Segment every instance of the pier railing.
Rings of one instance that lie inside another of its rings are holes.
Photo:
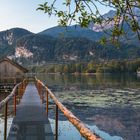
[[[88,129],[84,123],[80,120],[69,110],[59,101],[48,87],[43,84],[40,80],[36,79],[36,86],[37,88],[41,99],[43,100],[43,97],[44,99],[42,92],[43,94],[43,89],[45,89],[46,99],[46,111],[48,116],[49,104],[48,100],[49,98],[48,99],[49,95],[54,102],[56,106],[55,121],[56,119],[55,124],[55,132],[56,138],[54,139],[58,140],[58,109],[60,110],[69,121],[70,122],[74,125],[83,137],[87,140],[101,140],[101,138],[90,130],[91,129]]]
[[[4,140],[6,140],[7,134],[7,125],[8,111],[8,103],[12,100],[13,100],[14,112],[14,117],[16,114],[16,108],[18,101],[19,103],[22,96],[24,93],[25,87],[26,89],[27,81],[25,80],[22,81],[24,82],[21,82],[14,86],[13,90],[12,91],[5,99],[0,102],[0,110],[4,108]]]

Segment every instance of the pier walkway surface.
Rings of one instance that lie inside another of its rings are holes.
[[[38,92],[35,86],[35,84],[29,83],[26,88],[25,93],[22,98],[20,103],[17,107],[16,115],[13,120],[12,126],[11,126],[9,134],[7,140],[54,140],[54,136],[46,113],[45,110],[45,109],[38,94]]]

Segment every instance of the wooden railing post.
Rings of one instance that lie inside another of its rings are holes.
[[[22,82],[20,88],[20,100],[23,95],[24,89],[24,82]]]
[[[41,100],[43,104],[44,102],[44,98],[43,91],[43,87],[41,83],[38,83],[38,92]]]
[[[8,139],[7,138],[7,120],[8,108],[8,103],[5,104],[4,115],[4,140]]]
[[[45,88],[44,90],[43,86],[41,86],[42,92],[41,90],[41,95],[42,103],[44,103],[44,94],[45,90],[44,92]]]
[[[55,123],[55,140],[58,140],[58,106],[56,104],[56,110]]]
[[[40,83],[38,84],[39,94],[41,94],[41,87]]]
[[[48,116],[48,108],[49,104],[48,97],[48,91],[46,91],[46,106],[47,118]]]
[[[20,103],[21,98],[22,94],[21,96],[22,91],[21,86],[20,84],[17,90],[18,92],[18,103]]]
[[[16,92],[14,95],[14,116],[16,116],[16,103],[17,105],[16,96]]]

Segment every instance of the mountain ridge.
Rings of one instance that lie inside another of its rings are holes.
[[[95,40],[98,41],[99,39],[99,38],[103,37],[104,33],[98,33],[91,30],[87,28],[83,28],[78,25],[73,25],[71,26],[64,27],[60,26],[56,26],[45,30],[39,33],[40,34],[45,35],[49,35],[57,38],[62,37],[83,37],[87,38],[91,40]]]
[[[29,60],[31,64],[32,63],[37,64],[39,63],[44,64],[49,61],[57,61],[62,62],[64,61],[66,62],[83,61],[97,60],[102,61],[112,59],[134,59],[139,57],[140,55],[140,46],[137,39],[136,38],[135,34],[129,33],[130,40],[125,40],[127,41],[122,40],[121,46],[117,48],[112,44],[106,44],[106,46],[101,45],[99,42],[100,39],[105,36],[104,32],[98,32],[91,30],[92,26],[88,28],[83,28],[78,25],[74,25],[72,26],[68,26],[67,28],[59,26],[56,26],[45,30],[36,34],[33,33],[25,29],[19,28],[12,28],[12,29],[0,32],[0,57],[4,57],[7,56],[18,61],[23,62],[29,64]],[[109,11],[111,12],[107,13],[113,16],[113,11]],[[127,26],[124,29],[129,30]],[[107,16],[107,14],[103,16]],[[133,36],[134,40],[132,38]]]

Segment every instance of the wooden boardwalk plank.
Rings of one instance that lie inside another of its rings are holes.
[[[54,140],[54,138],[50,124],[49,120],[48,119],[43,105],[42,104],[36,88],[34,84],[28,84],[27,89],[26,87],[25,93],[22,98],[21,102],[17,107],[17,112],[16,116],[13,120],[13,122],[8,136],[8,140]]]

